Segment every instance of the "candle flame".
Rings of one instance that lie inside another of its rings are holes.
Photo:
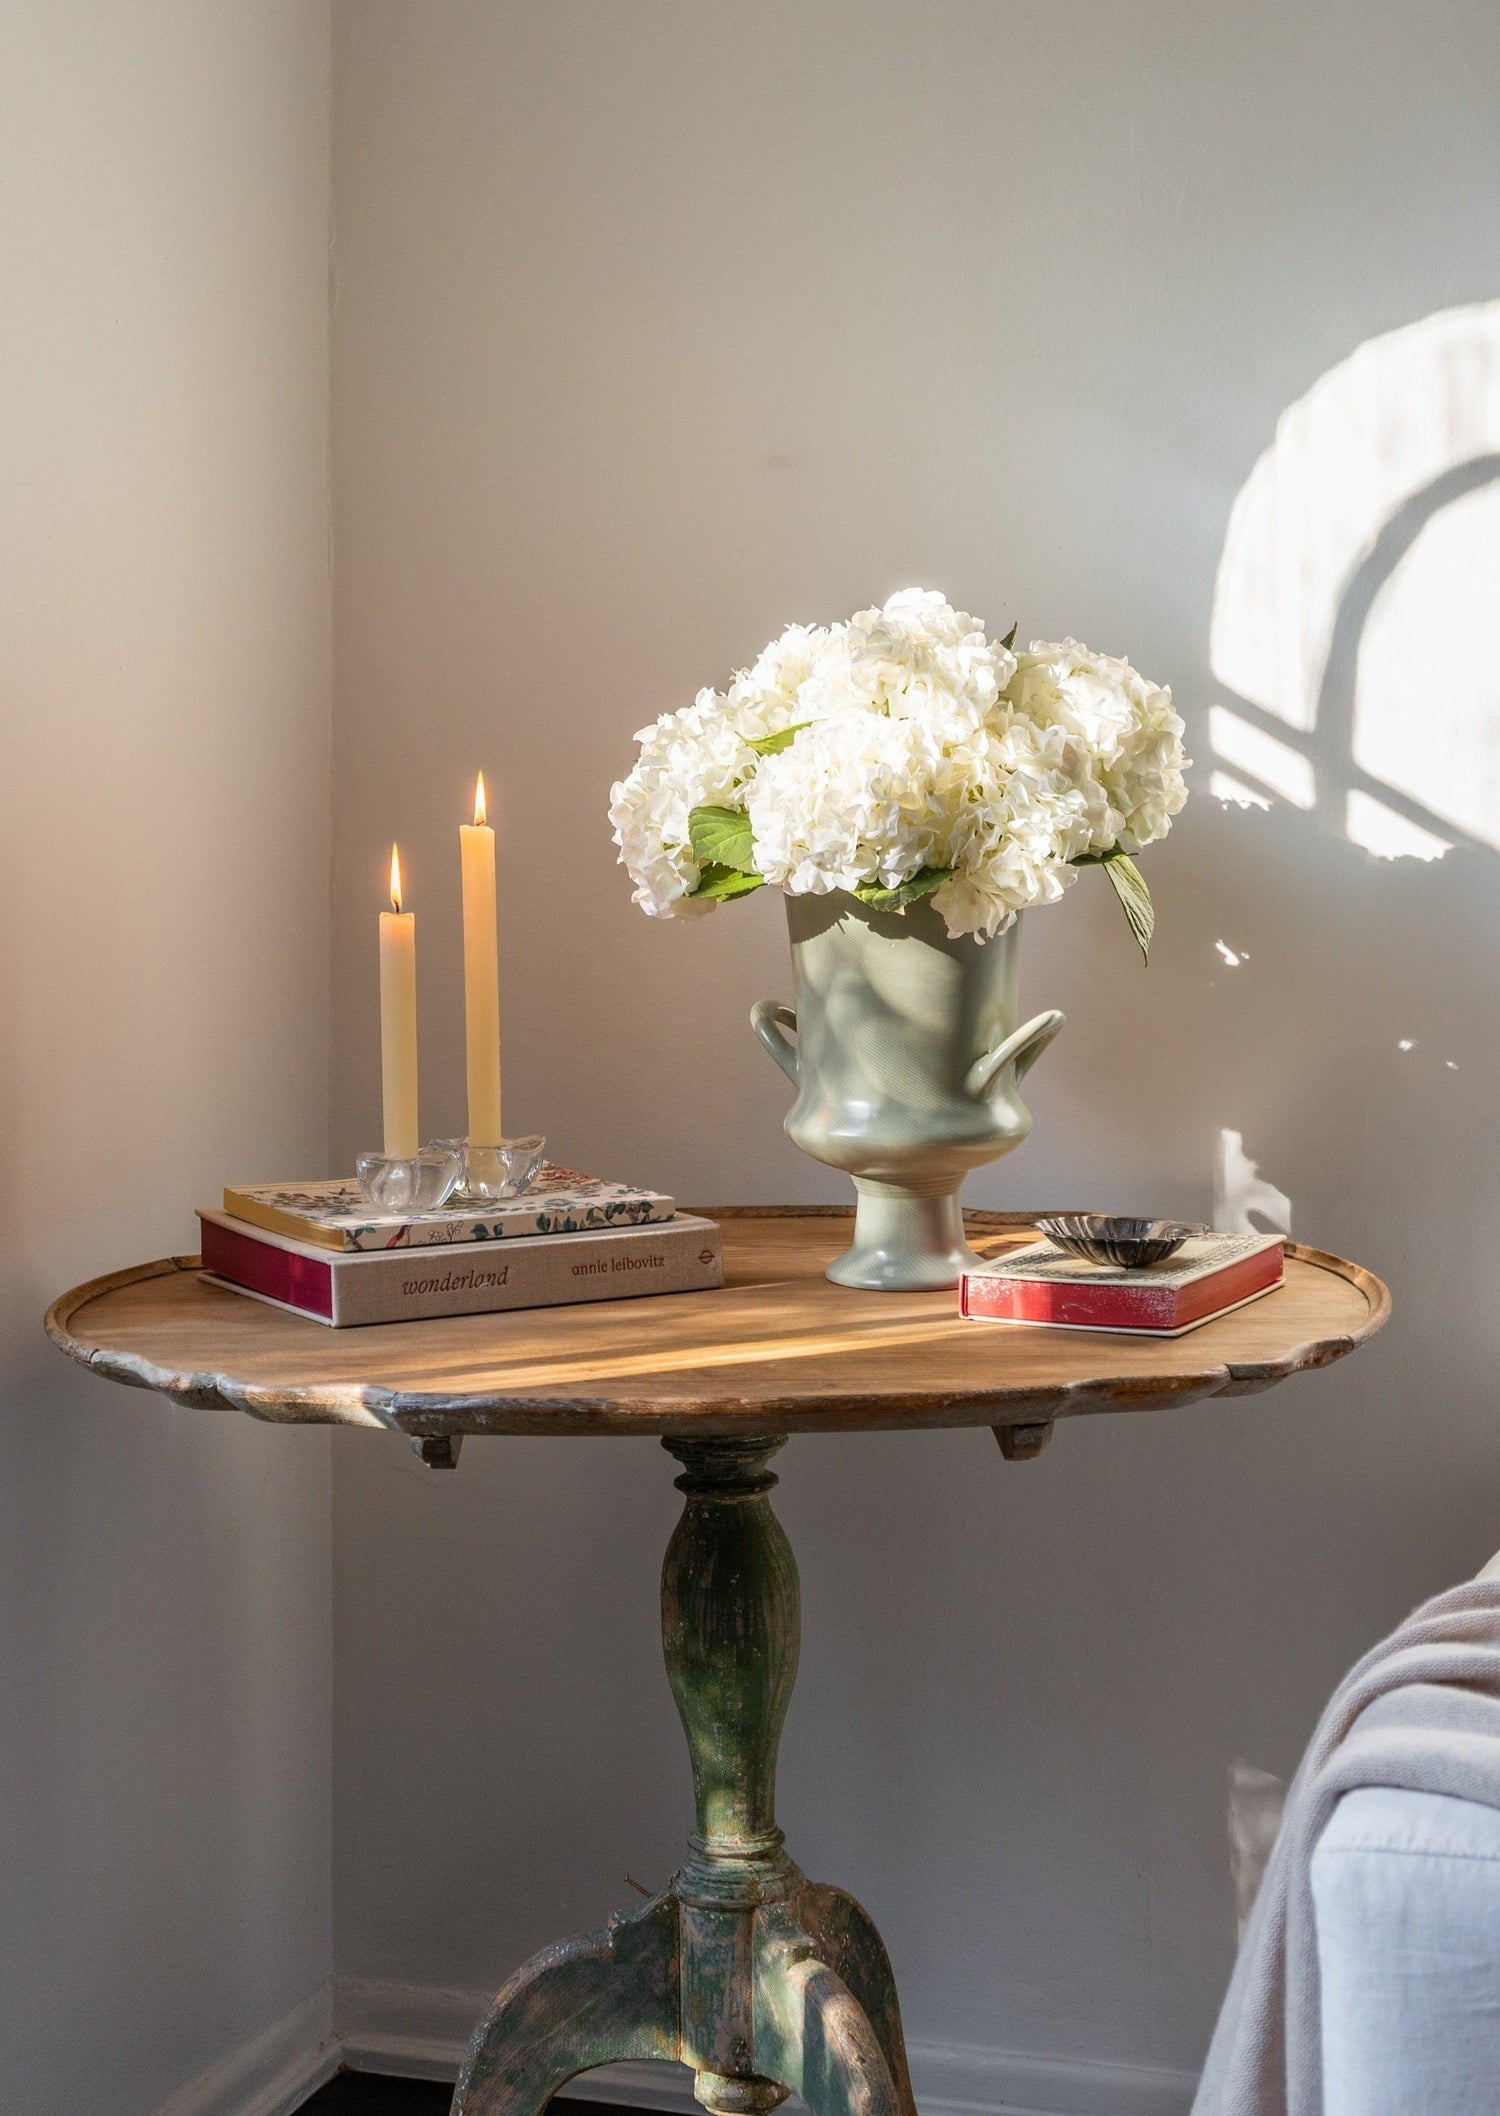
[[[402,909],[402,879],[398,846],[393,842],[390,869],[390,893],[393,910],[399,914]]]
[[[477,775],[474,802],[474,823],[476,827],[484,826],[487,821],[486,789],[482,772]]]

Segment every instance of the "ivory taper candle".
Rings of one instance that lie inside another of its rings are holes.
[[[482,772],[476,782],[473,824],[460,826],[463,912],[468,1113],[468,1134],[471,1145],[496,1147],[502,1140],[495,833],[487,823],[485,787]]]
[[[382,913],[379,921],[381,1028],[384,1152],[390,1158],[413,1159],[419,1151],[415,931],[414,913],[402,911],[402,884],[398,848],[393,844],[390,874],[391,911]]]

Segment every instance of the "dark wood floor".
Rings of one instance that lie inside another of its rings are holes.
[[[407,2080],[371,2074],[341,2071],[304,2104],[298,2116],[448,2116],[453,2090],[450,2084]],[[552,2105],[566,2116],[622,2116],[614,2106],[571,2099]]]
[[[398,2079],[364,2073],[340,2071],[304,2104],[299,2116],[448,2116],[453,2090],[450,2084]]]

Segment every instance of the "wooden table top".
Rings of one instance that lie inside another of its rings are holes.
[[[238,1408],[266,1420],[380,1426],[418,1438],[466,1434],[715,1434],[1031,1424],[1077,1413],[1162,1407],[1209,1396],[1247,1394],[1346,1354],[1381,1327],[1390,1309],[1387,1288],[1359,1265],[1289,1244],[1284,1287],[1180,1338],[1146,1338],[961,1321],[954,1292],[895,1294],[837,1288],[822,1273],[847,1242],[849,1213],[835,1208],[721,1208],[726,1282],[722,1291],[640,1297],[595,1304],[335,1330],[204,1282],[192,1256],[145,1263],[80,1286],[56,1301],[45,1322],[52,1341],[93,1371],[193,1406]],[[968,1213],[969,1240],[993,1256],[1035,1237],[1029,1215]]]

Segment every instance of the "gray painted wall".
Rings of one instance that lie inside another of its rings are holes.
[[[1087,2060],[1143,2068],[1131,2108],[1165,2108],[1201,2052],[1233,1943],[1224,1807],[1235,1758],[1285,1774],[1340,1668],[1417,1597],[1473,1568],[1500,1539],[1500,1442],[1491,1408],[1497,814],[1471,802],[1441,863],[1376,862],[1344,830],[1350,760],[1333,711],[1290,744],[1312,761],[1312,804],[1245,813],[1208,798],[1212,705],[1265,721],[1209,669],[1210,616],[1232,505],[1285,410],[1358,347],[1442,310],[1493,297],[1500,25],[1479,5],[741,5],[363,5],[336,10],[334,1163],[375,1136],[374,925],[386,846],[400,834],[420,923],[427,1126],[462,1122],[456,827],[478,765],[500,790],[508,1107],[573,1159],[706,1201],[838,1194],[780,1135],[787,1090],[745,1028],[750,1000],[787,987],[778,906],[760,898],[692,929],[653,928],[630,908],[601,816],[635,726],[746,659],[789,617],[831,617],[916,580],[1025,635],[1072,629],[1174,683],[1201,763],[1198,798],[1152,866],[1162,937],[1144,976],[1097,877],[1026,929],[1027,998],[1071,1017],[1028,1089],[1037,1131],[1019,1158],[973,1182],[974,1203],[1095,1202],[1207,1213],[1226,1129],[1292,1197],[1296,1230],[1387,1273],[1398,1319],[1361,1361],[1258,1400],[1078,1427],[1033,1466],[1003,1466],[985,1434],[801,1442],[784,1457],[783,1511],[803,1561],[807,1634],[782,1799],[799,1856],[866,1897],[890,1936],[915,2042],[971,2091],[997,2052],[1059,2059],[1033,2099],[1081,2109]],[[35,1335],[46,1296],[131,1251],[177,1248],[222,1175],[324,1160],[327,611],[324,242],[327,57],[321,8],[261,5],[218,16],[161,5],[11,10],[1,73],[12,323],[4,372],[12,848],[17,860],[5,1444],[10,1936],[7,2068],[30,2108],[145,2110],[316,1990],[329,1948],[325,1439],[186,1414],[67,1375]],[[377,2016],[431,2027],[551,1935],[594,1919],[675,1862],[688,1786],[655,1641],[654,1578],[676,1503],[655,1446],[472,1445],[457,1478],[429,1477],[395,1441],[334,1441],[336,1964]],[[1446,375],[1373,386],[1366,446],[1495,389],[1496,362],[1474,346]],[[1412,693],[1413,737],[1486,786],[1494,746],[1456,739],[1448,676]],[[1418,549],[1384,558],[1422,659]],[[1305,615],[1283,581],[1262,612],[1281,649]],[[1283,552],[1319,518],[1290,475]],[[1366,682],[1346,626],[1333,691]],[[1489,429],[1453,420],[1456,469]]]
[[[194,1208],[230,1173],[320,1165],[326,1153],[329,606],[327,559],[328,11],[289,0],[208,9],[187,0],[118,5],[13,0],[0,19],[0,552],[6,891],[0,1445],[0,2101],[27,2116],[144,2116],[250,2045],[250,2068],[274,2069],[285,2019],[315,2048],[330,1951],[330,1553],[328,1439],[178,1409],[70,1370],[42,1338],[43,1307],[66,1286],[134,1258],[191,1249]]]

